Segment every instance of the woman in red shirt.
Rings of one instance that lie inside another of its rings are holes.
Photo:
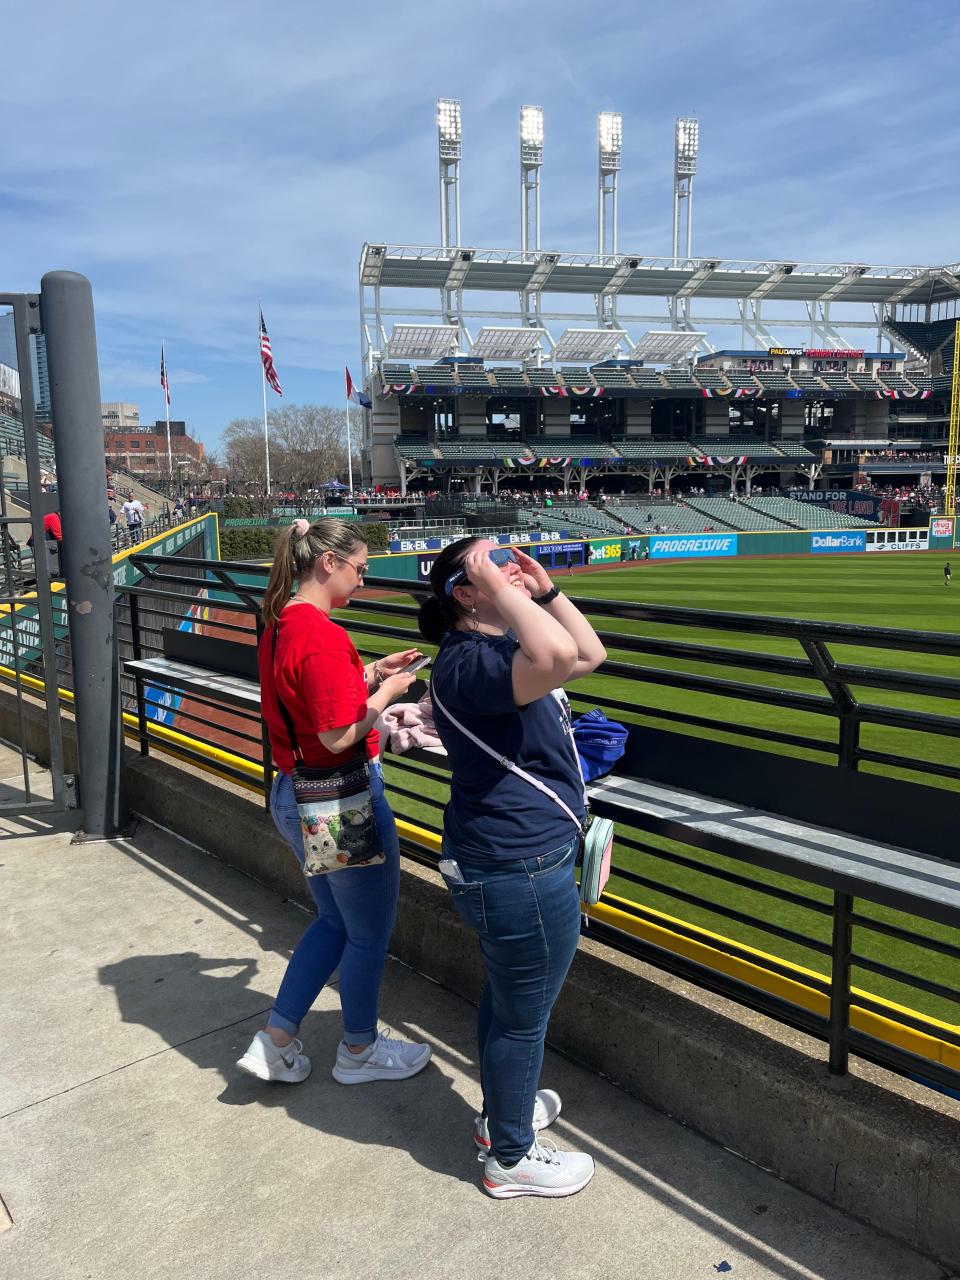
[[[303,868],[305,857],[300,820],[291,779],[295,756],[280,702],[290,718],[303,763],[309,767],[342,764],[354,759],[359,749],[366,750],[374,815],[386,861],[305,877],[318,913],[292,955],[264,1030],[258,1032],[237,1066],[263,1080],[298,1083],[312,1068],[295,1033],[320,992],[338,966],[344,1033],[333,1069],[334,1078],[345,1084],[410,1077],[430,1060],[430,1046],[389,1038],[378,1029],[377,1015],[380,987],[399,889],[399,846],[394,818],[385,799],[374,721],[416,678],[402,672],[420,653],[412,648],[364,666],[346,631],[330,619],[332,609],[343,606],[362,584],[367,565],[367,545],[355,526],[331,518],[311,523],[300,519],[280,537],[261,610],[266,629],[259,648],[262,711],[278,772],[271,792],[271,814]]]

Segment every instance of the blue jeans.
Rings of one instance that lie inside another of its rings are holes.
[[[305,877],[318,912],[292,955],[267,1023],[293,1035],[339,964],[340,972],[339,988],[345,1041],[356,1046],[376,1041],[379,994],[389,940],[393,930],[399,887],[399,842],[394,818],[385,797],[382,771],[379,762],[370,761],[370,780],[374,815],[387,859],[383,864],[345,869],[332,874]],[[305,859],[299,817],[290,776],[278,773],[272,789],[270,806],[275,825],[290,845],[302,868]]]
[[[550,1014],[573,958],[580,933],[581,910],[574,869],[579,840],[575,839],[543,855],[500,862],[473,863],[445,841],[443,856],[458,862],[465,884],[446,881],[461,921],[477,934],[489,978],[478,1009],[478,1041],[481,1083],[491,1140],[491,1153],[503,1163],[514,1164],[526,1155],[534,1141],[532,1119],[543,1059],[545,1037]]]

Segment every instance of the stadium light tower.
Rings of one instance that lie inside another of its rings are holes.
[[[459,245],[461,235],[459,169],[461,157],[461,104],[459,100],[439,99],[437,103],[441,213],[441,246]]]
[[[691,257],[692,233],[692,197],[693,179],[696,173],[699,144],[699,121],[694,117],[681,117],[676,120],[675,141],[675,169],[673,235],[673,258],[675,263],[679,256],[681,217],[681,202],[686,199],[686,257]]]
[[[532,249],[539,250],[541,241],[540,206],[540,171],[543,159],[544,125],[543,108],[536,106],[522,106],[520,114],[520,165],[521,187],[521,251],[526,252]],[[531,227],[533,232],[533,242],[531,245]]]
[[[622,143],[622,115],[617,112],[601,112],[598,117],[599,187],[598,200],[598,255],[617,254],[617,180],[621,165]]]

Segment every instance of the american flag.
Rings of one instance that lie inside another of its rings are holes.
[[[161,351],[160,383],[165,393],[166,403],[169,406],[171,402],[168,377],[165,360],[164,348],[162,344]]]
[[[271,345],[261,309],[259,318],[261,358],[266,379],[278,396],[282,396],[282,389],[274,365]]]

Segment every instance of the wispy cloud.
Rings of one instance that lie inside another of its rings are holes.
[[[0,184],[0,232],[6,289],[34,289],[43,271],[62,265],[87,273],[95,284],[104,398],[141,400],[144,417],[163,410],[156,366],[161,337],[168,345],[177,409],[211,441],[226,421],[257,409],[256,304],[261,296],[285,389],[293,400],[340,399],[343,363],[358,364],[357,257],[363,239],[432,244],[438,224],[434,104],[437,95],[461,96],[464,110],[463,231],[472,245],[515,247],[518,239],[517,113],[522,103],[541,103],[547,112],[542,238],[557,249],[591,249],[596,236],[596,111],[612,107],[625,113],[620,243],[641,253],[664,253],[669,245],[673,118],[696,110],[703,126],[694,248],[727,257],[788,256],[797,260],[948,261],[960,256],[953,213],[960,185],[954,104],[960,14],[941,0],[917,0],[908,8],[888,0],[819,0],[777,8],[765,0],[687,0],[680,21],[675,7],[616,0],[593,12],[573,0],[556,0],[549,10],[492,0],[442,15],[426,0],[397,5],[368,0],[360,22],[355,7],[287,0],[280,21],[266,24],[254,0],[168,1],[162,16],[115,0],[52,0],[7,15],[8,48],[19,50],[0,83],[6,161]],[[43,93],[35,92],[38,65],[45,68]]]

